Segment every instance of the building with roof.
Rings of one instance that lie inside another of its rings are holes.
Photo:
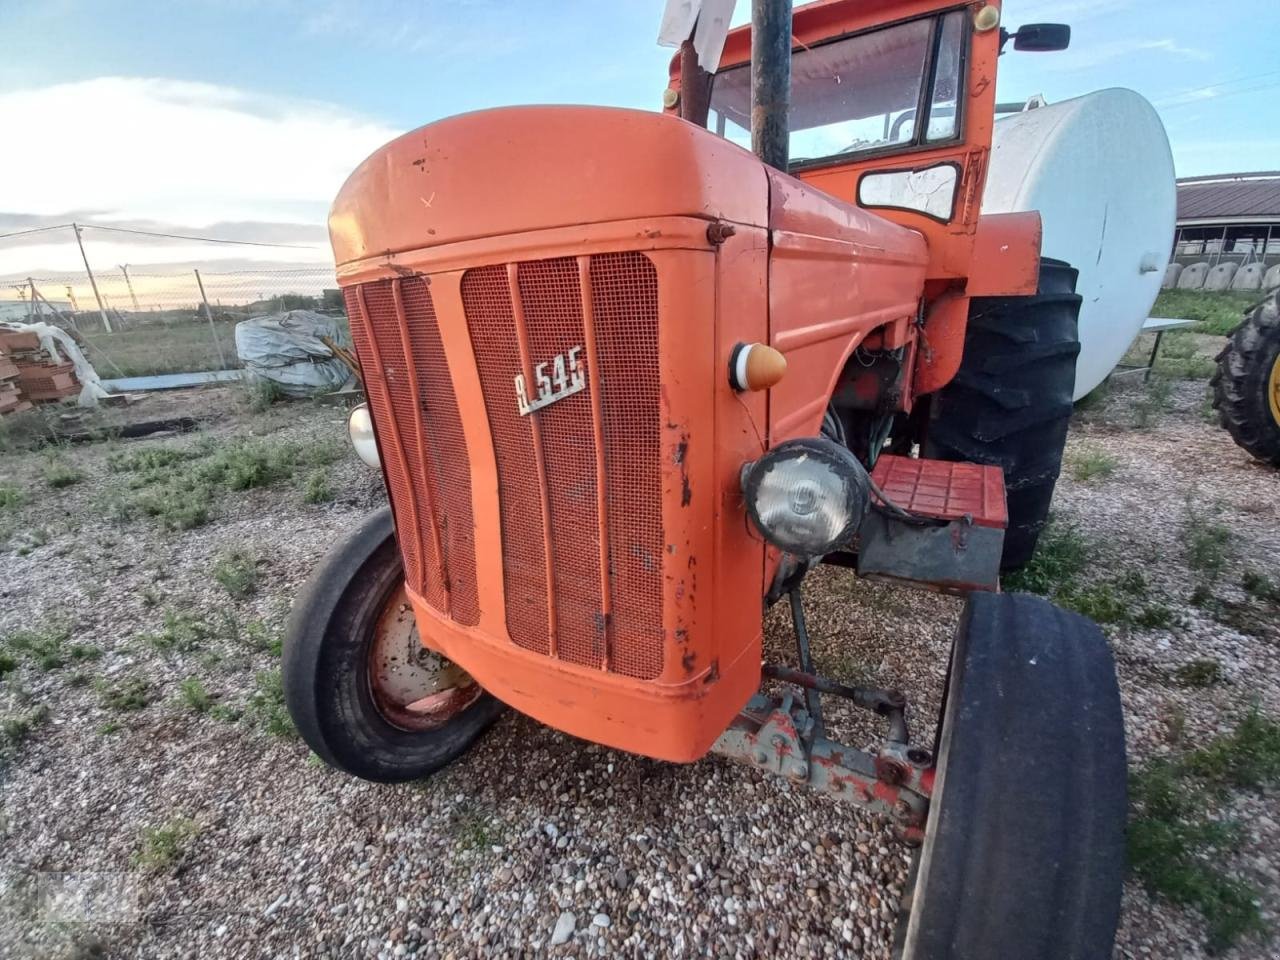
[[[1172,255],[1163,286],[1187,289],[1228,290],[1257,290],[1280,286],[1280,171],[1181,178],[1177,182],[1177,225]]]

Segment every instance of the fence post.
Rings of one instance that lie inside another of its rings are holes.
[[[126,284],[131,300],[133,308],[135,312],[140,311],[138,300],[134,291],[128,271],[128,264],[122,264],[121,267]]]
[[[91,268],[83,245],[80,226],[73,222],[73,228],[91,286],[97,302],[101,319],[104,327],[104,332],[114,332],[108,317]]]
[[[202,301],[204,312],[209,324],[214,343],[218,353],[221,368],[226,370],[226,361],[217,333],[211,309],[209,305],[199,270],[194,269]]]

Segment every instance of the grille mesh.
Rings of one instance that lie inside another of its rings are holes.
[[[431,482],[430,495],[434,503],[450,597],[450,612],[454,620],[466,625],[477,624],[479,616],[469,458],[466,442],[427,280],[421,276],[402,279],[402,298],[414,360],[426,435],[424,439]]]
[[[638,252],[594,256],[591,267],[592,301],[601,371],[596,372],[602,391],[605,468],[608,481],[608,529],[610,580],[613,609],[611,628],[614,670],[625,675],[646,679],[656,677],[662,670],[662,565],[660,391],[658,360],[658,313],[656,272],[651,262]]]
[[[506,264],[467,269],[461,281],[462,304],[472,342],[497,468],[507,631],[514,644],[538,653],[555,656],[572,663],[600,667],[643,680],[657,678],[663,669],[663,549],[657,279],[655,267],[642,253],[599,254],[590,259],[591,301],[598,369],[587,369],[588,388],[521,417],[513,377],[522,371],[521,338],[534,368],[576,348],[585,367],[588,355],[578,261],[571,257],[518,263],[515,307]],[[471,483],[465,439],[427,278],[412,277],[364,284],[368,316],[363,316],[354,287],[346,290],[354,344],[364,369],[374,421],[387,426],[394,416],[404,448],[403,461],[386,426],[380,433],[390,493],[401,525],[409,523],[416,505],[422,545],[401,526],[407,577],[433,606],[442,610],[447,596],[453,619],[475,625],[479,615]],[[404,357],[392,286],[399,283],[412,358]],[[602,450],[597,449],[591,389],[600,394]],[[604,468],[606,517],[599,516],[598,458]],[[608,577],[600,575],[600,531],[607,539]],[[602,581],[609,591],[610,618],[603,617]],[[414,400],[407,362],[412,362],[419,398]],[[371,336],[381,354],[381,370],[372,358]],[[424,435],[415,428],[415,402]],[[437,530],[443,556],[434,553]],[[536,396],[536,378],[527,391]]]
[[[571,662],[599,666],[605,658],[605,625],[602,609],[596,482],[596,454],[590,395],[585,389],[536,412],[547,476],[558,656]],[[572,257],[523,263],[518,266],[519,286],[532,365],[552,361],[554,357],[584,344],[583,314],[577,262]]]
[[[346,295],[354,345],[369,386],[368,395],[375,421],[383,426],[381,437],[390,494],[401,522],[408,524],[415,511],[420,529],[400,537],[408,581],[438,610],[449,609],[452,618],[461,623],[474,626],[479,617],[469,463],[466,444],[427,281],[421,277],[367,283],[363,289],[367,315],[360,311],[359,296],[349,288]],[[406,358],[394,296],[395,284],[399,285],[411,358]],[[403,461],[388,426],[393,415],[404,453]],[[382,362],[380,371],[374,357],[374,344]],[[418,532],[425,557],[418,556]],[[381,385],[391,397],[388,408]],[[435,551],[438,533],[441,556]]]
[[[500,488],[500,524],[502,533],[504,579],[508,631],[515,644],[542,653],[549,653],[547,594],[541,491],[533,444],[531,419],[518,414],[512,377],[522,369],[505,266],[497,265],[467,271],[462,278],[461,290],[490,424]]]

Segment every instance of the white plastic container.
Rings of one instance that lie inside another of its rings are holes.
[[[1000,118],[994,126],[992,157],[983,204],[984,213],[1038,210],[1043,224],[1042,255],[1068,262],[1080,272],[1076,291],[1083,296],[1079,329],[1081,351],[1077,366],[1075,399],[1089,393],[1114,369],[1139,332],[1161,287],[1172,244],[1176,212],[1176,186],[1172,156],[1164,128],[1152,105],[1133,90],[1114,88]]]

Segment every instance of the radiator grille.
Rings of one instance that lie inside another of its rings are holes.
[[[531,651],[641,679],[653,679],[663,671],[663,552],[657,278],[652,262],[637,252],[482,266],[465,271],[461,283],[462,306],[470,335],[497,469],[506,623],[511,642]],[[353,289],[346,292],[353,337],[366,377],[410,581],[432,605],[471,625],[478,619],[473,518],[466,447],[428,281],[414,277],[364,284],[365,314]],[[524,416],[519,413],[513,377],[529,371],[577,347],[583,360],[594,355],[596,369],[586,369],[588,388]],[[423,434],[415,429],[414,383]],[[390,428],[392,416],[399,434],[399,448]],[[396,311],[395,290],[400,292],[401,316]],[[412,537],[404,525],[417,523]]]
[[[455,621],[470,626],[478,622],[479,609],[475,562],[474,533],[467,449],[428,285],[424,277],[376,281],[345,291],[353,341],[365,377],[369,402],[379,434],[390,495],[397,515],[407,580],[436,610],[448,611]]]

